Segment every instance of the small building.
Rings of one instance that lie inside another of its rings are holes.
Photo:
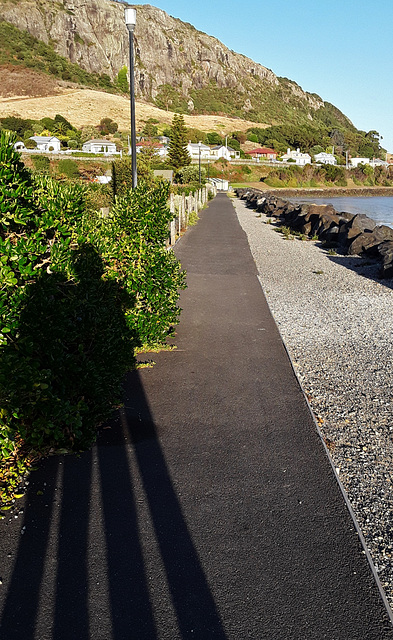
[[[389,167],[389,162],[385,161],[382,160],[378,158],[373,158],[375,159],[370,160],[370,165],[374,168],[379,167]]]
[[[136,154],[140,153],[143,149],[149,149],[153,151],[157,155],[163,158],[167,157],[169,146],[160,143],[156,141],[142,141],[137,143],[136,144]]]
[[[229,189],[229,181],[224,179],[218,178],[211,178],[207,181],[218,189],[216,190],[224,191],[228,191]]]
[[[311,156],[307,153],[302,153],[299,148],[295,151],[291,151],[288,147],[287,153],[282,156],[282,162],[288,162],[288,160],[295,161],[296,165],[303,166],[307,164],[311,164]]]
[[[57,137],[53,136],[33,136],[28,138],[36,143],[36,150],[43,152],[49,152],[58,153],[61,148],[61,142]]]
[[[201,157],[201,159],[210,159],[211,157],[210,153],[211,151],[209,146],[202,143],[201,142],[197,143],[193,143],[189,142],[187,148],[189,154],[191,158],[197,160]]]
[[[365,164],[370,164],[370,159],[366,157],[352,157],[354,158],[350,158],[350,166],[351,168],[355,168],[359,166],[360,164],[367,165]]]
[[[321,164],[336,165],[337,161],[334,155],[330,153],[320,152],[322,153],[315,154],[314,158],[316,163]]]
[[[276,161],[278,153],[273,149],[262,147],[261,148],[257,148],[247,152],[249,155],[256,159],[261,159],[269,161]]]
[[[14,144],[14,149],[19,152],[25,151],[27,150],[25,145],[23,141],[19,141]]]
[[[115,143],[104,139],[93,139],[84,143],[82,147],[82,151],[88,153],[100,154],[107,155],[115,155],[117,152]]]
[[[223,158],[229,161],[232,159],[236,159],[240,158],[240,151],[237,151],[231,147],[223,145],[217,145],[210,148],[210,159],[214,160],[219,158]]]

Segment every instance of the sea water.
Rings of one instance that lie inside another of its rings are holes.
[[[373,219],[379,224],[384,224],[393,228],[393,197],[388,196],[382,197],[373,197],[344,197],[318,198],[290,198],[291,201],[299,203],[310,202],[317,204],[332,204],[337,212],[346,212],[354,214],[364,214]]]

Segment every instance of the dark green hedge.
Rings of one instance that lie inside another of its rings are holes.
[[[108,415],[120,398],[123,374],[135,364],[135,349],[141,345],[163,343],[178,319],[178,292],[184,286],[184,274],[172,252],[166,251],[164,244],[171,215],[167,206],[168,188],[161,184],[158,188],[142,187],[117,199],[108,218],[86,208],[86,189],[78,184],[59,183],[47,176],[32,177],[13,148],[14,136],[3,132],[0,139],[0,449],[4,460],[14,452],[16,440],[40,450],[48,446],[81,449],[94,440],[97,424]]]

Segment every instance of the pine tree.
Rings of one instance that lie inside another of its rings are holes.
[[[190,164],[192,161],[187,149],[187,131],[184,120],[183,115],[175,114],[173,118],[171,129],[171,135],[168,154],[169,162],[177,169],[179,169]]]

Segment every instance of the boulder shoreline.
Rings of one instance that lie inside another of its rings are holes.
[[[270,194],[280,197],[296,198],[305,197],[319,197],[319,198],[334,197],[393,197],[393,187],[339,187],[294,188],[267,188],[261,185],[261,187],[255,189],[256,191],[267,192]]]
[[[280,221],[282,225],[303,236],[320,240],[325,246],[344,254],[366,256],[370,259],[375,259],[380,262],[380,278],[393,278],[393,229],[386,225],[379,225],[371,218],[363,214],[354,214],[343,212],[337,212],[331,204],[295,203],[271,193],[252,189],[236,189],[236,195],[246,201],[247,206],[276,219]]]
[[[277,232],[281,222],[264,213],[248,208],[246,200],[234,199],[234,204],[240,224],[247,235],[264,293],[292,360],[362,531],[389,602],[393,607],[393,543],[391,532],[393,513],[393,425],[391,412],[393,401],[393,280],[380,280],[378,262],[356,255],[332,255],[316,241],[285,236]]]

